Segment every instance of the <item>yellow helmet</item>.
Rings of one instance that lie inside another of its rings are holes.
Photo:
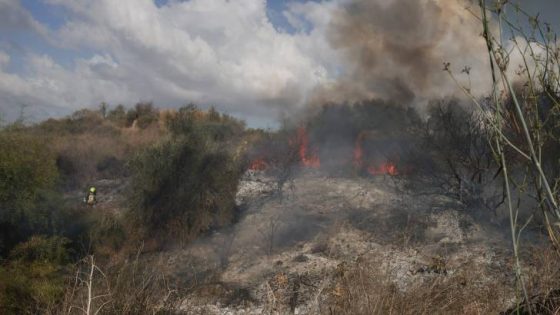
[[[95,193],[96,192],[96,188],[94,187],[92,187],[88,190],[92,193]]]

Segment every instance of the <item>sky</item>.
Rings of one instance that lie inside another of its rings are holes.
[[[338,11],[352,0],[120,0],[0,0],[0,112],[5,122],[21,116],[30,121],[65,115],[82,108],[95,108],[102,102],[130,106],[140,101],[151,101],[157,106],[174,108],[193,102],[203,107],[214,106],[218,109],[246,120],[251,127],[272,127],[281,118],[307,105],[318,89],[335,85],[355,66],[345,53],[335,47],[331,38],[333,19]],[[541,18],[558,27],[560,7],[557,0],[520,0],[532,12],[542,11]],[[387,0],[370,0],[375,3]],[[430,0],[406,0],[425,2]]]

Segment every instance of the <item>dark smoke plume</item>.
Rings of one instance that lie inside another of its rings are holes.
[[[343,55],[345,62],[345,70],[333,85],[321,88],[315,93],[314,102],[321,103],[326,101],[339,102],[378,98],[409,104],[414,101],[450,96],[456,93],[457,88],[443,70],[443,62],[450,62],[456,71],[466,66],[471,67],[472,84],[474,89],[482,89],[487,81],[485,46],[481,33],[481,25],[466,8],[471,7],[472,12],[477,12],[477,7],[468,1],[458,0],[352,0],[334,14],[329,31],[329,40],[333,48],[337,49]]]

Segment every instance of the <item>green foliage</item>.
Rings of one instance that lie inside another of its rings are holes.
[[[52,154],[41,139],[25,135],[20,133],[2,132],[0,135],[0,146],[2,149],[0,152],[0,179],[0,207],[4,209],[22,209],[29,208],[33,203],[37,196],[39,190],[52,187],[56,179],[57,173],[55,162]],[[0,213],[1,219],[5,213]]]
[[[57,178],[57,171],[54,156],[41,138],[31,136],[18,132],[2,131],[0,135],[0,178],[0,223],[0,256],[4,254],[16,243],[26,238],[33,231],[45,231],[52,227],[52,214],[45,205],[44,201],[49,200],[56,204],[50,191],[53,187]]]
[[[104,262],[116,263],[136,248],[134,241],[139,232],[144,232],[146,244],[155,245],[154,239],[170,238],[187,241],[212,228],[230,223],[236,214],[234,200],[238,182],[243,170],[240,158],[245,131],[243,123],[213,110],[201,111],[193,107],[183,108],[176,113],[170,112],[166,121],[168,134],[149,148],[140,138],[150,133],[154,140],[161,135],[160,129],[132,130],[120,133],[120,128],[133,123],[139,128],[149,127],[159,120],[159,112],[150,104],[139,104],[127,113],[122,106],[108,112],[104,120],[99,111],[82,110],[64,119],[47,121],[35,126],[13,125],[0,131],[0,292],[0,314],[30,314],[54,312],[62,308],[69,277],[73,275],[69,264],[85,254],[83,246],[92,252]],[[60,181],[79,183],[79,174],[91,174],[90,178],[127,176],[129,172],[133,174],[129,213],[123,218],[111,212],[84,211],[73,207],[56,189],[62,189]],[[123,304],[113,303],[112,308],[117,312],[133,307],[133,313],[146,308],[152,301],[147,299],[160,291],[160,286],[130,295],[125,291],[134,284],[136,273],[134,268],[128,280],[126,275],[107,273],[112,281],[117,281],[114,287],[126,294],[122,296]],[[121,147],[133,142],[134,151]],[[137,153],[130,159],[131,152]],[[129,166],[123,163],[129,159]],[[141,228],[135,231],[135,224]]]
[[[54,307],[64,294],[65,288],[64,268],[69,262],[68,245],[70,241],[62,237],[54,237],[34,236],[27,241],[18,245],[11,251],[9,262],[0,267],[0,314],[26,314],[43,313]]]
[[[131,162],[132,173],[135,174],[132,187],[130,218],[138,221],[147,233],[156,233],[163,237],[172,236],[186,241],[211,228],[229,223],[234,217],[234,199],[242,169],[239,160],[235,158],[235,144],[239,142],[243,127],[236,121],[226,116],[202,113],[193,107],[180,109],[176,117],[168,121],[172,136],[149,148],[135,157]]]

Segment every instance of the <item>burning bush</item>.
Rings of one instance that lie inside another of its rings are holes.
[[[420,125],[421,121],[416,111],[405,106],[379,100],[362,101],[352,105],[326,105],[315,115],[308,119],[307,130],[310,138],[309,142],[317,146],[318,157],[321,161],[321,168],[330,173],[371,175],[398,175],[400,166],[403,172],[406,167],[399,165],[400,159],[408,150],[415,140],[415,131]]]
[[[256,169],[263,169],[265,165],[286,169],[289,164],[292,169],[296,166],[306,168],[319,169],[326,174],[348,175],[355,174],[375,176],[380,175],[396,175],[408,169],[400,164],[401,158],[410,148],[416,140],[415,132],[422,124],[415,110],[383,101],[372,100],[351,105],[326,105],[298,125],[285,124],[281,130],[258,145],[255,151],[252,167]]]

